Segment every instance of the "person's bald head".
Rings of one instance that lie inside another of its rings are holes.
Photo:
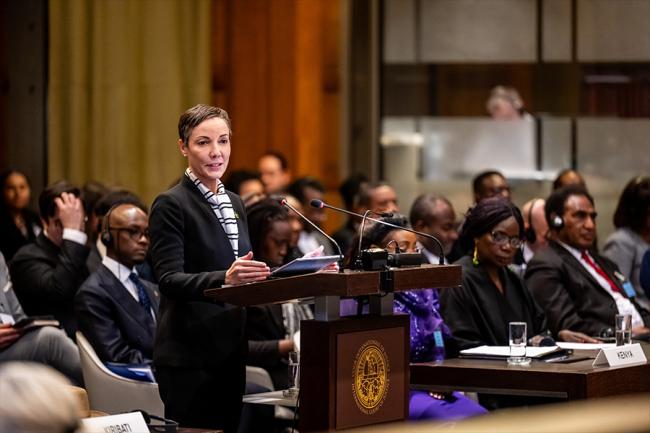
[[[532,251],[536,251],[543,247],[547,244],[547,238],[549,229],[545,214],[545,200],[540,198],[535,198],[525,203],[522,207],[522,213],[524,217],[524,224],[527,235],[526,242]],[[534,242],[529,242],[528,235],[531,229],[535,232]]]
[[[141,263],[145,260],[149,245],[148,216],[142,209],[135,205],[126,203],[115,206],[104,218],[105,229],[102,231],[111,235],[107,243],[107,256],[119,262],[128,268],[132,268],[136,265]]]

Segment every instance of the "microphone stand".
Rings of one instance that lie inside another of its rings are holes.
[[[300,216],[303,220],[307,221],[310,225],[323,235],[335,245],[338,251],[339,260],[337,262],[339,266],[339,273],[343,273],[344,269],[344,256],[341,251],[339,244],[314,223],[300,212],[288,203],[287,199],[282,197],[279,201],[281,205],[287,207],[293,211]]]
[[[361,230],[363,231],[363,225],[367,219],[368,220],[391,227],[396,229],[408,231],[417,235],[431,239],[436,243],[440,251],[439,261],[439,265],[444,265],[445,256],[444,253],[444,249],[440,241],[434,236],[405,227],[403,227],[377,219],[369,217],[367,217],[367,213],[370,212],[383,216],[387,216],[387,214],[381,214],[371,211],[367,211],[363,215],[333,206],[327,204],[320,200],[315,199],[310,202],[311,206],[318,208],[328,208],[354,216],[362,219],[362,226]],[[363,235],[362,231],[360,235],[359,252],[360,254],[361,240]]]

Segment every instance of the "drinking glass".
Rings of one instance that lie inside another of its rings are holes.
[[[527,331],[527,326],[526,322],[509,322],[509,337],[510,355],[507,360],[508,365],[527,365],[531,362],[530,358],[526,357]]]
[[[291,351],[288,355],[288,389],[283,391],[283,395],[286,397],[296,397],[298,393],[299,389],[299,352],[295,351]]]
[[[615,326],[616,324],[615,332],[616,346],[628,345],[631,344],[631,314],[617,314],[615,317]]]

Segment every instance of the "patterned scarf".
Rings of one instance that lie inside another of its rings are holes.
[[[232,203],[228,195],[222,182],[218,180],[217,190],[216,194],[211,191],[194,175],[192,171],[188,167],[185,174],[194,184],[199,190],[207,201],[211,206],[215,215],[222,226],[230,242],[235,258],[238,258],[238,245],[239,235],[237,221],[237,217],[234,211]]]

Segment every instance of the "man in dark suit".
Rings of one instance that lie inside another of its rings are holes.
[[[632,291],[627,290],[629,285],[614,263],[599,255],[593,247],[596,234],[594,200],[586,190],[579,186],[567,186],[552,193],[545,204],[545,214],[550,230],[549,246],[539,251],[529,263],[525,276],[527,285],[547,315],[550,329],[555,333],[562,329],[582,332],[594,336],[613,336],[615,314],[631,314],[634,334],[649,332],[650,313],[635,302]]]
[[[78,289],[89,274],[86,263],[90,250],[86,244],[87,236],[84,231],[85,217],[83,204],[79,198],[80,190],[66,181],[60,181],[45,189],[39,197],[39,210],[44,229],[33,244],[26,245],[19,250],[10,263],[10,272],[16,294],[27,315],[53,315],[61,324],[68,335],[73,339],[77,326],[73,309],[73,299]]]
[[[103,362],[134,363],[149,363],[153,358],[153,345],[159,301],[159,294],[155,285],[139,278],[135,267],[144,261],[149,247],[148,220],[147,214],[137,205],[123,203],[113,206],[104,217],[100,238],[107,249],[101,265],[83,284],[75,296],[75,311],[80,331],[85,335]]]
[[[451,251],[455,242],[458,238],[458,233],[456,227],[456,217],[452,204],[445,198],[431,193],[418,196],[412,206],[410,212],[410,221],[414,229],[433,236],[437,238],[441,243],[444,251],[445,261],[447,256]],[[439,264],[440,249],[436,243],[432,239],[422,236],[418,236],[418,247],[428,262],[434,264]]]

